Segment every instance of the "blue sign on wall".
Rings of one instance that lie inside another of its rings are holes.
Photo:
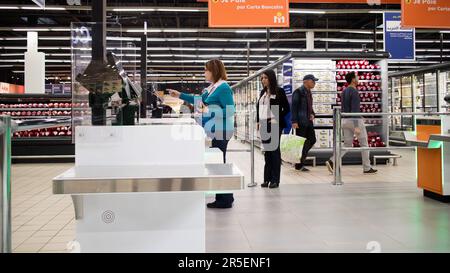
[[[384,12],[384,41],[385,51],[389,52],[391,56],[389,60],[400,60],[398,61],[407,60],[415,60],[415,29],[403,28],[401,26],[401,12]]]

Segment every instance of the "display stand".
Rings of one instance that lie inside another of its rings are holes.
[[[80,245],[81,252],[205,252],[205,192],[228,192],[244,189],[244,177],[234,165],[208,162],[220,162],[222,155],[214,149],[205,149],[205,135],[202,127],[198,125],[151,125],[153,126],[76,127],[76,166],[53,179],[53,193],[58,194],[72,194],[76,216],[76,240]]]

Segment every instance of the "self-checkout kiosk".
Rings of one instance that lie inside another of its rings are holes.
[[[450,116],[446,115],[441,116],[419,117],[416,118],[416,133],[405,133],[405,137],[407,144],[416,147],[417,163],[417,179],[418,187],[422,189],[425,196],[445,202],[450,202]],[[448,94],[445,99],[450,107],[450,97]]]
[[[143,126],[81,126],[76,128],[76,163],[74,167],[53,179],[53,194],[70,194],[73,200],[76,222],[76,242],[80,247],[81,252],[205,252],[205,192],[228,192],[244,189],[244,177],[238,168],[232,164],[219,164],[222,155],[205,147],[205,136],[203,128],[196,124],[172,124],[162,123]]]

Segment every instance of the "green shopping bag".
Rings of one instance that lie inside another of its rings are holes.
[[[306,138],[301,137],[294,134],[294,130],[292,129],[289,134],[283,134],[281,137],[280,145],[281,157],[283,161],[295,164],[300,162],[302,151]]]

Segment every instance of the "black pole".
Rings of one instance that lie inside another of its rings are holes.
[[[106,62],[106,0],[97,0],[92,2],[92,19],[95,24],[92,29],[92,60]]]
[[[267,54],[267,64],[270,64],[270,30],[271,29],[267,28],[266,33],[266,38]]]
[[[440,63],[443,63],[443,39],[444,41],[443,33],[440,33]]]
[[[140,72],[141,78],[142,97],[141,106],[140,117],[142,118],[146,118],[147,116],[147,103],[148,105],[147,98],[147,34],[145,31],[145,34],[141,36],[141,60],[140,58],[141,66]]]
[[[376,14],[375,17],[376,15],[375,19],[375,23],[373,35],[374,35],[373,37],[374,41],[374,45],[373,47],[374,51],[377,51],[377,20],[378,22],[377,18],[378,18]]]
[[[247,42],[247,76],[251,75],[250,74],[250,42]]]
[[[328,50],[328,41],[329,35],[328,31],[329,25],[329,21],[327,17],[326,20],[326,30],[327,28],[326,36],[327,40],[326,38],[325,48],[327,52]]]
[[[94,24],[92,28],[92,57],[91,64],[103,66],[106,62],[106,0],[97,0],[92,2],[92,20]],[[89,92],[89,104],[91,108],[92,112],[91,117],[91,121],[92,125],[100,125],[98,126],[106,125],[106,105],[109,99],[109,98],[102,93],[97,91],[95,92]]]

